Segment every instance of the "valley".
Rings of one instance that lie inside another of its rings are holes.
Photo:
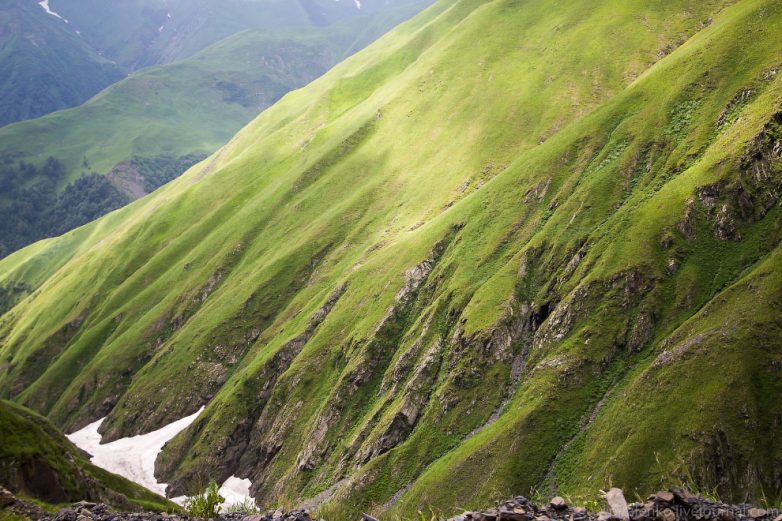
[[[41,414],[109,469],[123,474],[111,447],[138,454],[140,439],[149,450],[139,482],[173,499],[200,494],[207,484],[240,484],[269,519],[484,519],[639,521],[777,521],[782,493],[782,77],[782,6],[778,0],[535,2],[520,0],[439,0],[355,53],[324,35],[335,26],[299,33],[283,47],[304,44],[301,56],[317,59],[331,41],[335,65],[301,87],[246,107],[261,112],[236,132],[206,124],[242,107],[242,89],[218,87],[209,71],[209,55],[235,56],[252,33],[241,33],[178,63],[135,73],[80,108],[0,129],[0,146],[59,151],[65,173],[86,159],[102,173],[136,157],[119,136],[79,121],[76,115],[105,106],[152,104],[146,81],[180,68],[174,79],[202,78],[162,90],[150,119],[178,106],[183,117],[126,131],[149,143],[147,159],[202,153],[184,173],[96,220],[17,250],[0,261],[0,397]],[[72,147],[33,144],[70,117]],[[162,146],[207,128],[212,147]],[[625,491],[627,515],[598,492]],[[198,108],[210,96],[237,98],[232,102]],[[262,521],[264,514],[242,512],[233,521]]]

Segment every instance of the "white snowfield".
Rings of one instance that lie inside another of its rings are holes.
[[[247,479],[243,479],[233,476],[226,480],[220,490],[220,495],[225,498],[225,505],[231,505],[246,502],[244,501],[250,500],[254,505],[254,500],[250,495],[251,480]]]
[[[42,0],[37,3],[45,10],[45,12],[62,20],[66,23],[68,23],[68,20],[62,17],[62,16],[55,12],[51,10],[49,4],[49,0]]]
[[[160,429],[146,434],[121,439],[101,445],[101,436],[98,430],[105,418],[99,420],[67,436],[75,445],[90,454],[92,463],[111,472],[118,474],[160,495],[165,495],[167,484],[157,482],[154,473],[155,462],[164,445],[193,422],[205,408],[203,406],[198,412],[167,425]],[[249,480],[232,476],[221,486],[220,493],[226,500],[224,506],[250,501],[254,503],[249,491],[251,484]],[[181,505],[187,497],[183,496],[172,499]]]

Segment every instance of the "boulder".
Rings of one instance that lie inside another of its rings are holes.
[[[8,490],[0,486],[0,508],[3,508],[12,504],[16,501],[15,496]]]
[[[72,509],[68,508],[62,508],[55,517],[55,521],[76,521],[77,516],[76,512]]]
[[[502,507],[499,509],[499,513],[498,517],[499,521],[531,521],[532,518],[526,514],[523,509],[517,508],[512,509],[508,507]]]
[[[97,506],[97,504],[93,502],[84,501],[80,501],[78,502],[73,504],[72,506],[73,510],[78,511],[82,509],[92,509],[92,508]]]
[[[676,513],[672,510],[669,508],[665,508],[661,513],[659,517],[662,521],[676,521],[677,519]]]
[[[611,488],[606,495],[606,499],[613,514],[616,518],[626,521],[630,519],[627,502],[621,489],[617,488]]]
[[[736,521],[736,516],[732,511],[728,509],[719,509],[717,515],[718,521]]]

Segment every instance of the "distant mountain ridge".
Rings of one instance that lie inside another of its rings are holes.
[[[107,2],[99,0],[50,0],[46,2],[31,0],[3,0],[0,4],[0,87],[0,126],[41,116],[65,108],[78,106],[105,87],[141,68],[168,63],[187,58],[216,42],[244,30],[264,30],[288,27],[325,27],[344,19],[397,7],[421,4],[420,0],[364,1],[360,9],[352,2],[336,2],[332,0],[297,0],[293,1],[259,0],[126,0],[120,2]]]
[[[95,49],[114,60],[128,72],[149,66],[163,64],[186,58],[211,44],[244,30],[290,27],[325,26],[360,13],[354,4],[329,0],[297,0],[291,1],[261,0],[126,0],[120,3],[110,3],[97,0],[50,0],[51,8],[68,20]],[[409,0],[395,0],[398,5],[403,4]]]
[[[185,60],[140,70],[104,90],[81,106],[0,128],[0,257],[41,238],[54,236],[94,219],[165,184],[223,144],[249,120],[291,90],[305,85],[345,58],[428,4],[428,0],[415,0],[372,12],[362,12],[324,27],[281,28],[276,30],[246,30],[223,39]],[[52,159],[58,163],[57,176],[43,174],[43,167]],[[102,2],[109,9],[119,4]],[[46,15],[64,26],[62,20]]]
[[[79,105],[108,85],[124,77],[119,67],[113,62],[101,56],[69,27],[60,20],[48,14],[38,5],[31,0],[4,0],[0,4],[0,126],[18,121],[35,118],[60,109]]]

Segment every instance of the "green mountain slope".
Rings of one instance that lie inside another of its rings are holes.
[[[248,477],[261,501],[296,501],[320,495],[324,509],[408,516],[421,507],[455,509],[544,488],[578,496],[610,484],[645,491],[672,480],[687,480],[727,497],[782,498],[782,449],[777,434],[782,413],[782,272],[782,78],[782,4],[774,0],[630,2],[606,0],[596,3],[462,0],[438,3],[300,91],[289,94],[237,134],[224,148],[157,192],[88,226],[22,250],[0,262],[0,281],[14,307],[0,319],[0,393],[44,413],[63,428],[75,428],[108,414],[102,427],[107,440],[150,430],[207,406],[201,417],[165,447],[156,469],[177,494],[190,488],[197,475]]]
[[[0,446],[0,485],[7,487],[14,493],[26,495],[51,504],[70,503],[83,500],[104,502],[117,508],[130,509],[154,509],[166,511],[176,507],[165,499],[123,478],[89,464],[88,456],[73,445],[46,419],[21,406],[5,401],[0,401],[0,432],[3,442]]]
[[[178,63],[146,69],[116,83],[81,106],[0,129],[0,257],[42,238],[58,235],[98,217],[158,188],[228,141],[237,130],[287,92],[308,83],[424,6],[424,0],[320,28],[280,31],[244,31],[219,42],[191,58]],[[61,164],[55,175],[46,175],[44,166],[51,157]],[[108,175],[106,180],[93,174]]]
[[[61,109],[81,104],[99,91],[122,77],[120,70],[116,64],[101,56],[62,21],[45,13],[34,1],[3,0],[0,4],[0,101],[0,126],[22,120],[34,118]]]
[[[395,9],[406,9],[414,13],[421,0],[373,0],[364,2],[360,9],[352,2],[335,2],[331,0],[298,0],[282,2],[274,0],[126,0],[115,2],[88,0],[49,1],[47,5],[31,0],[3,0],[0,4],[0,79],[0,126],[41,116],[62,109],[77,106],[125,75],[146,67],[170,63],[188,58],[212,44],[245,30],[300,29],[329,26],[339,21]]]

